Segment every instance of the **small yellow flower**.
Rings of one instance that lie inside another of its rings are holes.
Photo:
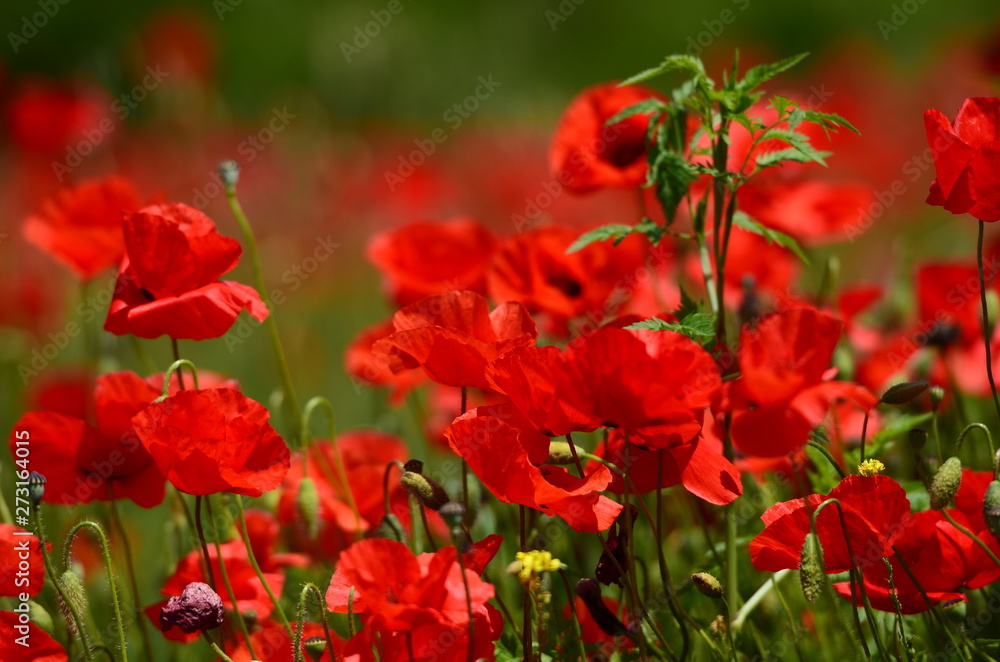
[[[517,552],[516,558],[520,563],[520,569],[517,574],[522,583],[527,581],[534,575],[539,575],[543,572],[548,571],[559,571],[564,565],[557,559],[553,558],[551,552],[547,551],[532,550],[528,552]]]
[[[876,459],[867,459],[859,465],[859,471],[862,476],[869,477],[880,474],[881,472],[885,470],[885,465],[880,461]]]

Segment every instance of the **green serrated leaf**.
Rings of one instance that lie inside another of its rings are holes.
[[[692,183],[698,179],[697,169],[679,153],[672,151],[660,151],[651,165],[648,181],[652,183],[656,195],[662,207],[669,224],[673,222],[678,208],[687,194]]]
[[[826,113],[813,110],[805,110],[805,120],[822,125],[823,127],[836,130],[837,127],[843,127],[855,133],[860,135],[860,131],[856,128],[847,120],[838,114],[832,113]]]
[[[810,142],[808,136],[793,130],[778,129],[774,128],[767,131],[767,133],[761,139],[769,139],[779,140],[787,143],[807,157],[809,161],[813,161],[826,166],[825,156],[829,156],[829,152],[822,152],[814,148]]]
[[[643,71],[626,79],[618,86],[625,86],[651,79],[671,71],[681,71],[688,74],[694,78],[708,81],[702,62],[696,57],[683,54],[670,55],[658,66]]]
[[[802,53],[774,63],[757,65],[748,70],[744,77],[739,84],[739,88],[747,92],[753,90],[762,83],[793,67],[807,57],[809,53]]]
[[[739,228],[764,237],[768,242],[777,244],[792,251],[797,256],[806,264],[810,264],[808,258],[802,250],[795,239],[779,231],[774,230],[763,225],[746,214],[738,211],[734,215],[734,224]]]
[[[700,345],[713,341],[715,337],[715,316],[709,313],[695,312],[676,322],[668,322],[658,318],[653,318],[632,324],[624,328],[632,330],[674,331],[684,335]]]
[[[621,238],[634,231],[634,227],[623,224],[610,224],[604,226],[598,227],[583,234],[567,249],[566,253],[572,253],[580,250],[590,244],[595,242]]]
[[[793,130],[797,128],[802,121],[807,118],[807,111],[801,109],[801,108],[797,108],[788,115],[787,120],[789,128]]]
[[[652,113],[666,109],[667,105],[662,101],[658,99],[647,99],[626,108],[616,114],[605,122],[605,126],[611,126],[623,120],[635,115]]]
[[[897,436],[908,432],[912,429],[930,421],[933,415],[930,411],[922,413],[906,413],[894,418],[889,422],[883,424],[883,428],[876,434],[872,437],[871,442],[873,449],[879,449],[884,443]]]
[[[762,153],[757,158],[756,163],[758,171],[771,167],[777,166],[787,162],[810,163],[815,161],[813,157],[805,154],[797,148],[791,147],[789,148]],[[824,157],[829,156],[833,153],[827,152],[818,152]]]
[[[693,299],[681,285],[680,288],[680,307],[673,313],[676,318],[683,319],[691,315],[701,311],[701,304]]]

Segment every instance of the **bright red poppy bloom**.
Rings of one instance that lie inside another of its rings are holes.
[[[55,173],[61,177],[69,171],[69,167],[60,162],[68,156],[68,150],[81,142],[85,131],[109,125],[114,129],[116,125],[114,114],[110,112],[111,104],[104,94],[92,89],[73,89],[50,81],[34,80],[23,86],[7,104],[6,114],[7,126],[11,142],[23,150],[48,158],[58,158],[57,165],[63,165],[63,170]]]
[[[45,569],[40,547],[39,539],[25,530],[12,524],[0,523],[0,565],[3,569],[0,573],[0,596],[15,597],[23,593],[33,596],[38,594],[42,589],[45,581]],[[28,562],[28,572],[22,572],[19,567],[22,562]],[[49,550],[52,543],[47,543]]]
[[[1000,220],[1000,98],[980,97],[965,99],[952,123],[940,110],[927,110],[924,115],[927,138],[934,157],[937,177],[931,186],[927,203],[944,208],[954,214],[968,213],[978,220],[992,222]]]
[[[774,173],[768,173],[752,180],[747,186],[741,188],[738,195],[740,208],[765,225],[794,237],[805,243],[814,244],[830,241],[842,241],[845,231],[848,239],[853,239],[853,233],[863,231],[852,229],[873,199],[871,188],[861,184],[832,182],[801,176],[786,178]]]
[[[19,614],[12,611],[0,611],[0,658],[6,662],[68,662],[69,658],[63,647],[44,630],[31,622],[27,623],[28,631],[26,635],[14,628],[19,624]]]
[[[478,407],[457,419],[445,430],[445,436],[454,451],[468,462],[470,468],[499,500],[531,507],[546,514],[559,516],[577,531],[592,532],[606,530],[614,521],[623,506],[599,494],[611,483],[611,472],[601,464],[583,478],[575,476],[562,467],[545,464],[549,453],[549,437],[540,433],[510,404]]]
[[[238,242],[218,233],[213,222],[201,212],[182,204],[151,206],[125,216],[123,228],[127,256],[121,266],[115,291],[104,329],[117,335],[132,334],[145,338],[155,338],[165,334],[176,339],[202,340],[222,336],[233,324],[243,309],[260,322],[268,316],[268,309],[254,289],[241,283],[217,280],[236,266],[241,252]]]
[[[542,313],[549,317],[554,332],[566,335],[568,321],[588,314],[602,318],[623,305],[635,284],[635,273],[642,265],[642,237],[630,237],[616,247],[607,242],[597,242],[573,253],[567,253],[567,249],[582,233],[578,230],[557,226],[549,226],[516,235],[504,241],[492,260],[487,278],[490,295],[496,301],[520,301],[531,313]]]
[[[482,294],[486,293],[486,268],[498,242],[492,232],[477,221],[467,218],[457,218],[446,222],[421,221],[408,224],[376,235],[370,241],[367,250],[368,259],[382,272],[389,297],[399,306],[407,306],[425,297],[455,290],[470,290]]]
[[[284,441],[267,422],[271,414],[265,407],[236,391],[224,388],[182,391],[148,407],[132,418],[132,425],[139,441],[153,459],[162,474],[181,491],[197,495],[208,495],[224,491],[256,497],[279,486],[290,468],[290,453]]]
[[[367,531],[378,527],[385,513],[383,483],[387,465],[394,461],[404,462],[409,459],[409,452],[403,440],[396,436],[373,430],[358,429],[342,433],[338,437],[335,446],[327,440],[317,440],[310,445],[309,464],[309,476],[313,479],[319,499],[320,539],[325,557],[332,557]],[[277,510],[279,521],[300,540],[308,539],[306,527],[298,508],[298,497],[303,474],[302,452],[297,452],[283,483]],[[337,470],[336,452],[340,454],[348,485],[344,485]],[[391,497],[400,491],[399,480],[390,482]],[[353,498],[360,517],[356,518],[350,505],[349,496]]]
[[[410,391],[427,380],[426,374],[421,371],[409,370],[397,374],[392,371],[390,358],[382,354],[378,354],[373,351],[374,343],[391,335],[394,329],[391,319],[366,328],[357,334],[345,351],[345,369],[351,378],[365,385],[375,387],[383,387],[391,389],[389,400],[395,406],[401,405]]]
[[[837,505],[825,506],[816,523],[816,532],[822,545],[825,569],[828,574],[842,572],[857,567],[866,572],[875,565],[882,565],[881,559],[893,556],[892,546],[905,534],[910,507],[905,490],[893,479],[880,475],[868,477],[851,475],[842,480],[827,496],[814,494],[806,498],[777,503],[766,510],[761,517],[766,528],[750,542],[749,551],[754,567],[765,572],[799,568],[804,541],[809,532],[812,514],[821,503],[829,499],[837,499],[843,509],[853,560],[845,539]]]
[[[432,652],[428,647],[437,642],[439,655],[461,654],[464,658],[467,648],[468,615],[464,582],[455,546],[446,546],[435,552],[415,556],[406,545],[395,541],[375,538],[358,541],[342,553],[326,595],[328,608],[335,613],[347,613],[349,601],[354,612],[361,614],[365,627],[348,644],[344,654],[361,654],[363,660],[371,658],[371,645],[377,641],[375,633],[380,635],[383,659],[408,659],[405,633],[409,633],[414,653],[419,659]],[[502,621],[498,613],[486,602],[494,596],[494,587],[480,579],[479,573],[467,567],[465,573],[475,619],[476,651],[490,658],[493,648],[490,642],[499,637]],[[442,637],[446,632],[452,635],[446,640]]]
[[[25,220],[22,230],[25,238],[73,271],[81,280],[89,280],[111,266],[119,264],[125,252],[122,225],[123,215],[140,209],[141,201],[137,191],[128,179],[118,176],[111,176],[100,179],[87,180],[74,187],[62,189],[43,202],[38,209]]]
[[[97,379],[95,393],[96,426],[75,416],[49,411],[29,412],[22,416],[14,429],[29,431],[32,450],[32,468],[45,476],[47,481],[43,499],[47,503],[71,505],[115,498],[128,498],[143,507],[153,507],[161,502],[165,494],[165,479],[149,454],[132,432],[131,419],[161,395],[161,389],[154,384],[157,378],[144,379],[129,371],[104,374]],[[12,450],[16,441],[13,433],[10,441]]]
[[[796,308],[770,316],[753,329],[745,328],[741,334],[738,356],[742,377],[730,387],[726,408],[733,412],[732,438],[736,447],[745,454],[762,457],[780,457],[805,444],[812,429],[823,421],[832,403],[842,399],[853,400],[865,412],[876,404],[877,398],[861,386],[844,381],[824,381],[835,348],[839,340],[842,324],[830,315],[811,308]]]
[[[606,122],[626,108],[651,98],[663,98],[656,91],[639,85],[619,87],[614,82],[585,89],[573,99],[562,116],[555,130],[549,152],[549,171],[571,192],[584,193],[601,188],[626,188],[637,187],[645,181],[647,168],[645,140],[651,113],[634,115],[608,127]]]
[[[627,429],[642,437],[640,429],[656,426],[642,442],[650,447],[663,448],[667,443],[691,441],[701,429],[701,415],[722,382],[713,358],[694,342],[680,334],[669,331],[647,332],[603,327],[592,334],[577,340],[564,352],[554,347],[523,348],[510,352],[490,365],[489,377],[495,388],[504,393],[535,427],[551,436],[561,436],[572,431],[589,431],[601,426]]]
[[[274,605],[248,558],[246,547],[241,539],[221,544],[222,558],[241,613],[252,609],[260,619],[266,619],[274,611]],[[199,548],[188,553],[178,564],[174,574],[167,579],[161,591],[164,596],[179,596],[191,582],[208,582],[202,570],[202,554]],[[221,582],[221,574],[218,554],[214,545],[209,543],[208,548],[214,576],[220,584],[219,595],[226,610],[232,611],[234,606]],[[285,576],[279,572],[264,572],[264,577],[276,597],[282,594]],[[200,633],[185,634],[177,628],[172,628],[163,634],[170,641],[191,642],[198,638]],[[159,630],[159,615],[167,599],[142,609]]]
[[[472,291],[457,291],[425,298],[398,311],[393,318],[394,333],[373,345],[373,352],[386,356],[391,369],[396,372],[422,367],[430,378],[445,385],[490,388],[485,375],[487,365],[501,355],[519,347],[533,346],[537,336],[535,323],[522,304],[508,301],[490,312],[486,299]]]

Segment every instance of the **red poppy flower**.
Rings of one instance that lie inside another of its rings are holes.
[[[392,320],[387,320],[362,330],[348,346],[345,352],[345,369],[351,378],[367,386],[391,388],[389,399],[393,405],[400,406],[411,389],[427,380],[426,374],[421,371],[408,370],[397,374],[392,371],[390,359],[383,354],[378,354],[373,351],[374,343],[391,335],[393,331]]]
[[[224,491],[256,497],[279,486],[290,467],[290,453],[284,441],[268,423],[270,414],[266,408],[238,392],[224,388],[182,391],[150,406],[139,413],[131,421],[136,435],[164,476],[181,491],[197,495],[206,495]]]
[[[42,203],[38,209],[25,220],[22,230],[26,239],[72,270],[81,280],[89,280],[106,269],[120,262],[126,251],[122,231],[122,220],[125,213],[137,211],[141,205],[139,195],[129,180],[118,175],[100,179],[88,180],[74,187],[62,189]]]
[[[68,662],[69,658],[67,654],[60,644],[49,635],[46,631],[29,621],[26,626],[20,623],[19,614],[12,611],[0,611],[0,658],[7,662]],[[27,632],[15,629],[19,627],[27,627]]]
[[[7,106],[7,125],[12,143],[23,150],[33,152],[45,157],[66,159],[69,149],[84,140],[84,132],[106,126],[115,127],[114,115],[109,112],[112,103],[103,94],[93,90],[76,90],[47,81],[37,80],[29,83],[16,93]],[[64,165],[65,172],[70,169]]]
[[[624,109],[651,98],[662,98],[656,91],[637,85],[619,87],[614,82],[585,89],[571,101],[556,127],[549,153],[550,172],[571,192],[584,193],[600,188],[626,188],[637,187],[645,181],[647,167],[645,139],[651,113],[634,115],[611,126],[606,126],[606,122]]]
[[[16,597],[23,593],[33,596],[41,592],[45,579],[45,569],[38,538],[19,527],[10,524],[0,523],[0,568],[0,596]],[[27,571],[21,568],[21,563],[27,563]],[[51,543],[46,543],[50,549]]]
[[[310,445],[309,462],[309,475],[313,479],[319,499],[320,539],[326,557],[331,557],[369,530],[378,527],[385,514],[383,484],[387,465],[393,461],[405,462],[410,456],[404,441],[397,436],[372,430],[353,430],[339,435],[335,446],[327,440],[318,440]],[[302,453],[297,452],[283,483],[277,511],[279,520],[294,533],[299,540],[306,540],[308,535],[298,507],[299,490],[303,476]],[[337,459],[335,452],[340,454],[348,485],[344,485],[337,471]],[[350,496],[359,510],[360,520],[356,518],[350,504]],[[398,480],[390,484],[393,495],[400,490]]]
[[[593,532],[608,529],[623,507],[600,494],[611,482],[611,471],[601,464],[582,479],[560,467],[543,464],[548,458],[549,438],[539,432],[509,404],[476,408],[455,420],[445,432],[445,436],[454,451],[468,462],[470,468],[500,501],[528,506],[550,515],[558,515],[577,531]]]
[[[927,203],[944,208],[954,214],[968,213],[978,220],[993,222],[1000,219],[1000,99],[981,97],[965,99],[952,123],[940,110],[927,110],[924,115],[927,138],[934,157],[937,177],[931,186]]]
[[[838,499],[843,509],[853,560],[849,553],[837,506],[825,506],[816,523],[816,532],[822,545],[825,569],[828,574],[846,571],[856,566],[867,572],[869,568],[882,564],[881,559],[893,556],[892,546],[904,534],[910,512],[910,504],[902,487],[889,477],[878,475],[867,477],[852,475],[843,480],[826,496],[815,494],[803,499],[777,503],[766,510],[761,517],[766,528],[750,542],[749,551],[754,567],[765,572],[798,568],[805,539],[809,531],[812,514],[821,503],[829,499]]]
[[[797,308],[773,315],[761,322],[755,330],[745,328],[741,335],[738,355],[742,376],[729,390],[730,401],[725,406],[734,412],[732,434],[734,444],[742,453],[762,457],[779,457],[805,444],[812,429],[823,421],[832,403],[841,399],[850,399],[866,412],[876,404],[877,398],[861,386],[849,382],[823,381],[834,350],[839,340],[842,324],[832,316],[809,308]]]
[[[398,306],[407,306],[425,297],[455,290],[470,290],[482,294],[486,293],[486,269],[497,242],[491,231],[476,221],[468,218],[459,218],[444,222],[415,222],[379,234],[372,238],[367,249],[368,259],[382,272],[389,295]]]
[[[534,345],[537,335],[534,322],[522,304],[508,301],[490,312],[487,301],[479,294],[469,291],[457,291],[425,298],[398,311],[393,318],[394,333],[373,345],[373,352],[387,356],[391,369],[396,372],[422,367],[431,379],[446,385],[490,388],[485,376],[486,366],[501,355],[516,348]]]
[[[582,641],[586,644],[600,644],[599,650],[605,657],[609,657],[620,649],[632,650],[634,645],[629,639],[609,634],[604,631],[591,614],[584,600],[578,596],[574,596],[574,605],[576,616],[580,623]],[[618,600],[608,597],[601,597],[602,601],[611,613],[623,615],[621,619],[624,625],[629,626],[631,622],[627,606],[619,606]],[[572,617],[568,603],[564,608],[562,613],[564,620],[569,621]]]
[[[304,642],[312,637],[326,637],[326,632],[320,624],[307,622],[303,624],[302,631],[303,650],[301,658],[294,657],[293,642],[283,624],[273,619],[267,619],[259,628],[250,633],[250,637],[255,653],[268,662],[293,662],[298,659],[312,659],[304,647]],[[245,641],[241,637],[226,647],[226,652],[234,662],[253,662],[255,658],[251,654]],[[345,643],[335,632],[331,631],[333,650],[339,661]],[[329,653],[324,652],[320,658],[320,662],[337,662],[329,657]],[[293,620],[290,624],[293,632],[297,631],[298,623]]]
[[[154,507],[163,500],[165,489],[163,476],[151,457],[132,433],[131,418],[160,396],[161,389],[153,385],[154,377],[146,381],[130,371],[106,374],[98,378],[95,393],[96,426],[80,418],[56,412],[40,411],[26,413],[15,426],[15,430],[29,432],[32,451],[32,468],[45,476],[47,481],[43,502],[70,505],[114,498],[129,498],[142,507]],[[12,450],[16,441],[13,432],[10,441]]]
[[[222,558],[241,613],[252,609],[260,619],[266,619],[275,609],[265,588],[248,559],[246,547],[241,539],[221,544]],[[194,549],[180,560],[173,575],[167,579],[161,591],[164,596],[179,596],[190,583],[197,582],[207,583],[202,568],[202,554],[200,549]],[[275,596],[281,596],[285,578],[282,573],[264,572],[264,577]],[[163,634],[168,640],[188,643],[201,636],[198,632],[186,634],[175,627]],[[147,607],[143,610],[159,630],[159,615],[167,599]],[[214,576],[221,583],[221,574],[218,554],[214,545],[210,544],[208,548]],[[226,611],[232,611],[234,607],[227,590],[222,586],[218,592]]]
[[[222,336],[233,324],[241,311],[245,309],[257,320],[264,321],[269,311],[254,289],[242,284],[218,279],[237,265],[241,249],[237,242],[218,233],[213,222],[197,210],[181,204],[151,206],[125,216],[123,227],[127,257],[122,263],[114,296],[105,325],[107,331],[120,335],[131,333],[148,339],[168,334],[171,338],[200,340]]]
[[[612,327],[603,327],[592,334],[576,341],[564,352],[552,347],[518,349],[500,358],[490,366],[489,377],[495,388],[506,394],[535,427],[551,436],[561,436],[572,431],[589,431],[601,426],[633,430],[657,426],[643,442],[651,447],[692,440],[701,429],[701,415],[721,383],[717,367],[711,356],[688,338],[670,331],[634,332]]]
[[[642,246],[640,237],[631,237],[617,246],[604,242],[594,243],[577,252],[567,254],[567,249],[581,235],[579,231],[555,225],[519,234],[506,240],[494,256],[487,277],[491,298],[500,301],[520,301],[531,313],[544,313],[552,318],[553,331],[566,335],[566,322],[588,313],[604,316],[625,303],[631,282],[627,279],[642,265]]]
[[[753,179],[747,186],[741,188],[738,196],[740,208],[761,223],[810,244],[826,241],[842,241],[846,231],[848,239],[852,238],[852,228],[873,200],[871,188],[860,184],[830,182],[814,178],[795,177],[790,179],[781,178],[774,174]]]
[[[502,621],[496,611],[486,603],[495,595],[493,586],[481,580],[476,572],[467,567],[464,580],[455,547],[449,546],[416,557],[405,544],[385,539],[368,539],[357,542],[342,553],[326,595],[328,608],[335,613],[347,613],[349,601],[354,612],[361,614],[365,624],[364,629],[349,642],[344,655],[361,654],[363,659],[370,659],[372,643],[376,642],[375,632],[380,635],[383,659],[409,659],[406,649],[406,636],[396,637],[401,633],[409,633],[414,653],[420,658],[428,654],[428,646],[437,641],[439,655],[466,654],[468,617],[465,586],[467,581],[475,620],[476,650],[484,649],[488,658],[493,651],[491,642],[499,637]],[[450,634],[448,646],[442,643],[446,632]]]

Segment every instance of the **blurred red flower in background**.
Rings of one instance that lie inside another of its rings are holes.
[[[45,569],[38,538],[27,533],[26,529],[5,523],[0,523],[0,568],[0,596],[16,597],[23,593],[32,596],[36,595],[42,590],[45,579]],[[25,561],[28,565],[27,572],[20,567]],[[51,543],[46,543],[50,550],[52,546]]]
[[[19,614],[12,611],[0,611],[0,658],[7,662],[68,662],[69,658],[61,644],[54,639],[44,630],[32,622],[28,620],[26,640],[29,645],[23,645],[17,640],[23,636],[22,632],[15,630],[15,626],[24,626],[19,621]]]

